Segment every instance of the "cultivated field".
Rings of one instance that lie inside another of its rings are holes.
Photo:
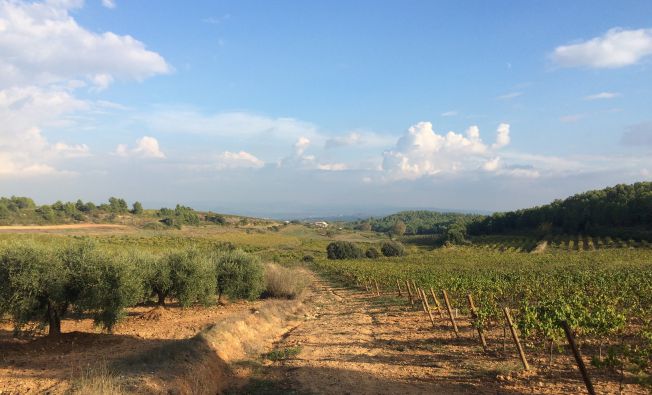
[[[237,248],[268,263],[311,270],[309,290],[296,299],[221,300],[204,306],[193,302],[185,308],[172,296],[165,307],[156,306],[156,297],[127,307],[111,333],[93,324],[92,313],[68,314],[61,324],[62,336],[45,337],[46,327],[33,322],[15,337],[9,315],[0,323],[0,385],[7,393],[98,391],[162,393],[174,388],[184,393],[371,393],[573,393],[584,391],[584,385],[559,323],[565,319],[571,326],[597,393],[649,393],[650,377],[652,290],[652,249],[643,241],[607,243],[605,238],[553,237],[541,248],[542,239],[496,236],[473,239],[472,245],[434,248],[426,237],[412,239],[404,256],[335,260],[326,259],[326,246],[334,240],[355,242],[364,249],[380,246],[389,236],[372,232],[315,229],[300,225],[232,227],[184,227],[179,230],[154,231],[128,227],[102,229],[46,229],[0,233],[0,251],[19,243],[29,242],[47,248],[91,239],[100,251],[137,251],[159,256],[191,247],[203,251],[221,251]],[[509,307],[530,368],[525,371],[505,324],[504,307]],[[425,291],[432,316],[432,321],[414,292],[414,284]],[[459,330],[456,336],[443,296],[445,289]],[[583,248],[560,248],[558,243],[572,241]],[[468,307],[467,294],[475,298],[475,315]],[[478,340],[479,328],[487,340],[486,351]],[[414,295],[410,302],[406,281]]]

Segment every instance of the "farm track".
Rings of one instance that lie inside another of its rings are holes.
[[[484,354],[478,342],[477,334],[467,318],[459,317],[460,338],[455,338],[450,329],[450,323],[444,312],[444,320],[434,310],[435,324],[434,328],[423,311],[409,305],[405,299],[398,299],[395,294],[376,297],[362,291],[336,286],[324,280],[315,280],[307,303],[315,307],[311,317],[281,337],[274,346],[276,350],[291,349],[300,350],[296,356],[273,362],[267,361],[254,386],[240,388],[230,393],[349,394],[533,394],[584,393],[585,389],[569,355],[558,355],[554,367],[548,367],[546,358],[530,356],[530,362],[535,368],[529,372],[522,371],[513,346],[508,338],[506,353],[502,347],[502,331],[487,332],[490,351]],[[618,393],[618,387],[596,376],[594,383],[601,393]],[[626,386],[624,393],[643,393],[640,387]]]
[[[489,394],[518,392],[502,389],[494,377],[487,377],[487,372],[480,368],[474,369],[466,359],[482,357],[471,337],[472,328],[462,323],[465,339],[456,340],[442,321],[434,331],[424,314],[390,296],[373,297],[355,290],[334,286],[323,280],[315,280],[311,302],[316,308],[313,319],[306,321],[284,336],[276,345],[277,349],[300,348],[300,352],[296,357],[273,363],[267,367],[265,380],[276,380],[281,392],[315,394],[395,394],[399,393],[422,394],[442,393],[451,394],[484,393]],[[268,391],[266,386],[260,393]]]

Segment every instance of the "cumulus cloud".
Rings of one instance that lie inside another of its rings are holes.
[[[585,96],[584,99],[585,100],[591,101],[596,100],[601,100],[612,99],[620,96],[620,94],[619,93],[611,92],[601,92],[599,93]]]
[[[56,168],[63,159],[90,156],[90,149],[86,144],[57,142],[53,145],[46,136],[51,130],[76,124],[74,119],[79,113],[91,111],[96,107],[92,102],[78,99],[75,94],[75,90],[87,87],[96,92],[107,89],[114,80],[141,80],[150,76],[169,72],[171,68],[160,55],[145,48],[144,44],[129,36],[117,35],[111,32],[101,33],[93,32],[79,26],[69,11],[83,6],[83,0],[55,0],[24,2],[9,0],[0,0],[0,118],[3,122],[0,132],[0,153],[3,175],[11,174],[19,177],[44,174],[72,174]],[[145,140],[139,148],[139,155],[161,155]]]
[[[582,42],[556,47],[551,56],[554,62],[562,67],[616,68],[632,65],[637,63],[644,58],[652,54],[652,29],[624,30],[620,28],[614,28],[607,31],[604,35]]]
[[[303,156],[305,151],[310,144],[310,140],[307,138],[303,136],[299,137],[299,138],[294,145],[295,154],[298,158],[299,157]]]
[[[497,133],[496,142],[491,147],[495,149],[503,147],[510,143],[510,125],[505,123],[501,123],[497,129]]]
[[[102,5],[107,8],[112,9],[114,9],[116,6],[116,4],[114,0],[102,0]]]
[[[73,97],[70,93],[51,89],[29,86],[31,87],[13,87],[0,90],[0,118],[3,122],[0,128],[0,154],[3,158],[3,174],[13,174],[17,176],[25,176],[57,172],[46,170],[52,166],[43,163],[62,157],[76,157],[88,154],[83,144],[68,146],[62,143],[51,144],[43,134],[42,127],[55,127],[66,123],[64,115],[77,111],[88,109],[88,104]]]
[[[261,160],[252,154],[244,151],[236,152],[225,151],[218,156],[217,160],[218,164],[217,165],[218,169],[245,168],[259,168],[263,167],[265,163]]]
[[[395,148],[384,153],[382,168],[391,178],[396,179],[406,178],[411,179],[442,173],[454,173],[481,168],[486,165],[488,158],[492,151],[509,144],[509,124],[501,124],[498,128],[498,133],[496,143],[489,147],[482,142],[478,126],[470,126],[464,135],[450,131],[445,136],[435,132],[431,122],[421,122],[410,127],[407,131],[397,142]],[[497,161],[495,167],[499,166]],[[488,167],[492,167],[491,162]]]
[[[116,148],[114,152],[115,155],[125,157],[131,156],[133,157],[152,158],[165,159],[165,154],[161,151],[158,140],[149,136],[144,136],[137,140],[134,148],[130,148],[125,144],[119,144]]]
[[[19,2],[7,0],[0,0],[0,26],[2,31],[0,35],[0,88],[17,85],[42,85],[82,78],[102,87],[106,86],[114,79],[141,80],[151,76],[170,72],[171,68],[160,54],[146,49],[143,43],[127,35],[118,35],[112,32],[98,33],[92,32],[80,26],[70,14],[69,9],[81,6],[82,2],[60,1],[32,2]]]
[[[497,157],[492,159],[485,162],[482,166],[483,170],[490,172],[492,172],[496,171],[499,167],[500,161],[500,157]]]

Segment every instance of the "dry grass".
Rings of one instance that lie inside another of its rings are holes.
[[[125,393],[125,389],[122,384],[120,379],[114,372],[110,370],[106,362],[100,362],[96,365],[83,368],[78,376],[73,378],[70,390],[70,394],[77,395],[108,395],[121,394]]]
[[[288,268],[275,264],[267,264],[265,272],[265,276],[266,284],[265,295],[269,297],[294,299],[298,297],[306,288],[310,281],[308,274],[305,269],[299,268]]]

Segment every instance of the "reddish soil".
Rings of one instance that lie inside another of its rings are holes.
[[[313,318],[305,321],[277,342],[276,349],[300,349],[298,355],[277,361],[264,361],[262,370],[251,369],[241,375],[253,377],[248,386],[236,389],[232,393],[268,393],[273,388],[277,393],[346,394],[567,394],[587,393],[580,374],[568,349],[557,355],[551,367],[547,354],[543,349],[535,350],[526,346],[526,351],[532,370],[524,373],[511,338],[507,337],[506,348],[503,352],[503,330],[497,330],[485,334],[490,345],[487,353],[482,350],[477,333],[467,318],[459,317],[460,338],[454,336],[448,316],[440,318],[437,312],[433,312],[435,319],[434,328],[420,304],[413,307],[404,299],[398,299],[396,294],[375,297],[366,292],[334,287],[325,281],[318,281],[311,302],[315,309]],[[632,377],[626,377],[621,390],[618,374],[595,370],[586,360],[597,394],[648,394],[648,390],[634,383]]]
[[[142,370],[146,367],[147,372],[134,372],[138,374],[164,375],[169,374],[163,360],[158,366],[151,366],[150,356],[166,358],[181,340],[191,338],[200,331],[228,317],[246,312],[264,303],[260,301],[254,303],[240,302],[228,306],[200,307],[183,309],[173,306],[168,308],[140,307],[129,309],[127,317],[117,326],[112,334],[103,333],[99,328],[94,327],[92,320],[87,318],[79,320],[66,319],[62,323],[63,336],[51,339],[38,334],[36,338],[20,339],[12,337],[12,327],[8,322],[0,323],[0,394],[50,393],[63,393],[76,378],[107,364],[113,371],[131,367],[135,370]]]

